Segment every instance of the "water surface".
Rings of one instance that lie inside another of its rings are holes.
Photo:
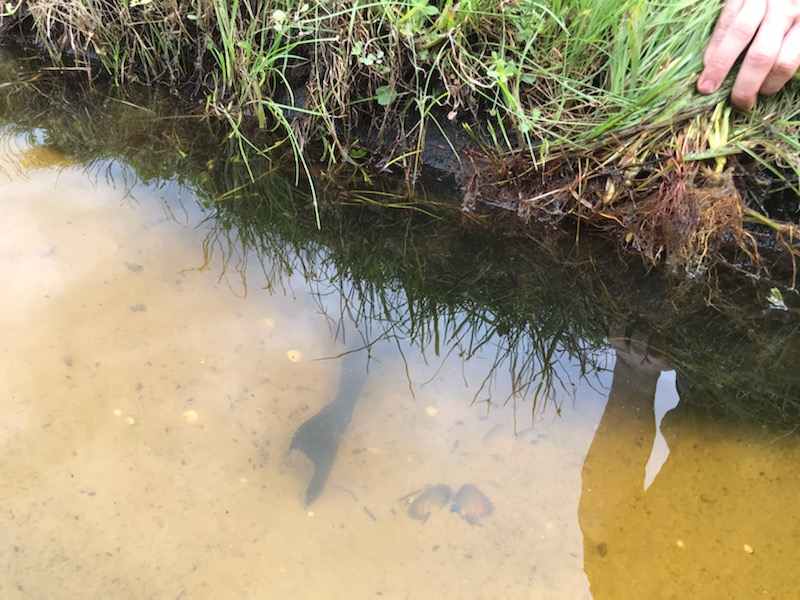
[[[678,401],[674,375],[665,363],[657,393],[659,414],[674,406],[657,428],[654,406],[659,369],[620,346],[597,357],[606,366],[582,380],[577,363],[565,355],[558,362],[561,376],[571,378],[541,410],[522,400],[507,402],[513,382],[500,368],[488,389],[479,387],[495,366],[499,337],[465,361],[455,343],[422,353],[412,340],[375,336],[346,310],[347,289],[326,284],[326,261],[316,264],[313,284],[298,270],[276,282],[268,278],[270,255],[231,270],[221,251],[208,252],[212,226],[189,189],[168,181],[157,186],[133,185],[123,166],[114,162],[89,169],[8,133],[3,144],[3,196],[0,206],[0,271],[5,288],[0,315],[0,517],[6,543],[0,546],[0,595],[9,598],[241,598],[292,597],[487,598],[790,597],[800,583],[794,563],[800,547],[800,530],[793,508],[800,489],[797,439],[749,425],[716,421]],[[337,395],[342,353],[372,341],[369,352],[359,351],[368,374],[323,494],[308,507],[303,501],[312,468],[303,456],[288,449],[295,430]],[[493,502],[493,512],[473,526],[445,506],[423,523],[408,516],[404,496],[435,483],[477,485]]]

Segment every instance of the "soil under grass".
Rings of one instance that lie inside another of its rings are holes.
[[[783,250],[797,255],[800,157],[800,103],[795,82],[780,94],[762,99],[752,114],[730,111],[726,87],[712,96],[699,96],[694,89],[704,47],[720,4],[694,0],[660,3],[649,0],[555,0],[548,2],[483,0],[437,1],[428,0],[294,3],[283,0],[86,0],[68,3],[32,0],[7,5],[0,26],[3,42],[34,47],[58,67],[111,78],[120,86],[135,81],[164,85],[196,101],[209,115],[225,120],[244,148],[256,142],[250,127],[271,130],[292,152],[298,170],[311,178],[311,157],[330,167],[354,167],[364,176],[390,172],[413,184],[426,164],[454,175],[463,190],[463,208],[475,214],[501,206],[528,222],[598,228],[653,263],[666,261],[676,269],[694,273],[727,256],[724,250],[734,247],[752,263],[759,263],[760,230],[767,230]]]

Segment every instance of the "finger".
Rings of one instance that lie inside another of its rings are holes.
[[[744,0],[727,0],[721,11],[711,35],[709,42],[705,50],[703,58],[703,65],[706,67],[709,57],[715,53],[725,34],[735,19],[740,10]]]
[[[733,21],[727,28],[714,52],[708,56],[707,63],[698,81],[697,89],[702,93],[710,93],[718,89],[736,61],[753,38],[766,13],[766,0],[746,0]]]
[[[735,106],[749,110],[755,102],[756,96],[773,68],[780,52],[784,37],[791,24],[786,15],[779,10],[772,10],[768,9],[738,72],[731,94],[731,101]]]
[[[779,55],[772,68],[772,69],[760,88],[759,93],[764,94],[773,94],[780,90],[793,76],[797,72],[800,67],[800,23],[796,23],[784,36]]]

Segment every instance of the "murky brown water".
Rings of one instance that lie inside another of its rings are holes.
[[[248,294],[236,276],[225,276],[218,258],[205,265],[203,243],[206,233],[188,192],[176,188],[123,190],[57,156],[46,156],[19,143],[5,145],[3,193],[0,203],[0,269],[4,286],[0,316],[0,517],[5,543],[0,544],[0,595],[4,598],[512,598],[791,597],[800,583],[794,560],[800,550],[800,526],[794,512],[800,486],[799,451],[791,436],[780,440],[762,431],[712,423],[679,409],[668,413],[646,483],[645,469],[655,438],[652,390],[657,375],[621,369],[606,410],[610,372],[564,399],[560,417],[552,407],[531,420],[529,406],[471,404],[474,391],[492,364],[492,349],[462,365],[455,355],[446,360],[387,343],[375,345],[366,382],[323,495],[308,508],[302,500],[312,470],[302,455],[287,452],[293,431],[337,394],[338,361],[317,359],[341,354],[343,347],[333,342],[331,314],[339,299],[314,297],[298,275],[286,281],[287,293],[266,294],[260,269],[247,270]],[[432,483],[476,484],[493,502],[493,512],[474,526],[444,507],[423,523],[408,516],[401,497]],[[667,373],[658,388],[659,404],[674,405],[678,397]],[[505,399],[509,385],[499,378],[493,397]]]

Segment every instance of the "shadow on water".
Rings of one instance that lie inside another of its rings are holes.
[[[606,406],[583,463],[578,513],[584,544],[584,567],[595,597],[623,597],[632,590],[656,592],[663,581],[680,580],[686,591],[702,578],[707,556],[717,552],[719,572],[739,562],[742,552],[755,557],[742,576],[758,582],[758,569],[775,573],[752,548],[769,546],[766,534],[781,536],[780,522],[758,523],[735,530],[721,520],[736,521],[768,498],[790,506],[792,489],[774,483],[792,476],[779,461],[759,469],[740,441],[764,429],[789,457],[800,420],[800,380],[796,373],[800,343],[797,295],[777,282],[717,270],[702,281],[687,281],[653,273],[589,237],[576,246],[571,235],[508,229],[465,219],[445,198],[420,188],[411,201],[398,194],[394,181],[346,182],[321,166],[316,174],[322,226],[317,230],[310,194],[279,155],[254,157],[245,165],[238,148],[212,123],[197,120],[150,90],[129,90],[124,99],[63,81],[34,81],[19,64],[0,61],[7,87],[0,89],[0,126],[7,137],[27,136],[38,151],[18,158],[50,167],[81,163],[95,177],[114,174],[156,186],[172,180],[196,193],[196,205],[185,210],[200,217],[208,232],[204,243],[205,265],[224,264],[219,280],[248,293],[247,271],[255,264],[263,271],[266,292],[289,291],[292,277],[301,276],[327,317],[332,338],[345,344],[335,399],[299,426],[288,445],[308,457],[315,468],[304,497],[308,505],[322,494],[367,378],[368,352],[379,343],[394,344],[401,353],[414,349],[432,362],[452,357],[466,365],[470,358],[489,353],[493,364],[469,401],[493,406],[513,404],[516,431],[526,430],[545,412],[557,419],[564,401],[581,382],[595,385],[611,350],[614,354],[613,379]],[[658,425],[654,409],[658,383],[673,369],[680,401]],[[670,458],[651,487],[644,484],[646,464],[658,430],[666,439]],[[634,563],[643,565],[644,582],[630,578]],[[720,479],[703,471],[706,464],[719,466]],[[775,589],[791,589],[792,577],[787,575]],[[562,367],[565,360],[578,365],[577,374]],[[712,540],[726,540],[722,553]]]

